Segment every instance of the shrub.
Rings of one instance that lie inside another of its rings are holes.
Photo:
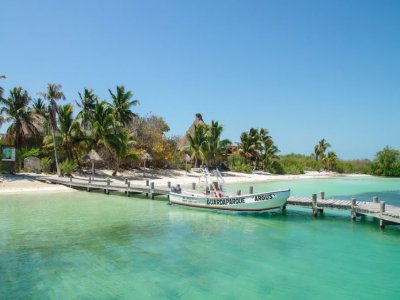
[[[252,169],[252,165],[246,162],[245,158],[241,156],[238,154],[234,154],[228,157],[228,166],[231,171],[245,173],[251,173],[253,168]]]
[[[77,167],[76,163],[72,162],[74,161],[64,160],[66,161],[61,162],[59,166],[60,166],[61,173],[64,175],[70,175]]]
[[[42,172],[46,173],[50,173],[51,171],[52,164],[52,160],[48,157],[43,157],[45,158],[42,158],[40,162],[41,170]]]

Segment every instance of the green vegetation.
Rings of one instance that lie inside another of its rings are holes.
[[[45,92],[39,93],[43,98],[32,99],[23,87],[16,87],[10,90],[8,97],[4,97],[4,89],[0,86],[0,125],[5,124],[9,127],[0,140],[0,144],[13,145],[17,148],[16,168],[20,170],[24,158],[32,156],[41,158],[41,169],[45,172],[56,172],[61,176],[89,166],[86,157],[90,150],[95,150],[104,160],[103,167],[113,169],[115,175],[118,170],[147,166],[162,168],[177,168],[198,167],[202,165],[224,168],[239,172],[250,173],[256,170],[279,174],[302,174],[307,171],[331,171],[341,173],[360,173],[384,176],[400,176],[400,151],[387,146],[377,153],[373,162],[366,160],[345,161],[340,159],[334,151],[327,151],[332,146],[323,137],[315,146],[311,155],[296,154],[278,155],[279,150],[267,128],[251,128],[240,135],[240,142],[234,145],[228,140],[222,138],[223,125],[213,119],[209,125],[203,122],[195,123],[186,136],[187,146],[178,148],[182,140],[178,137],[166,137],[170,129],[163,117],[153,116],[141,117],[131,110],[139,104],[139,100],[132,100],[133,93],[122,86],[117,86],[114,92],[109,88],[110,99],[100,99],[92,89],[85,88],[76,102],[79,111],[74,111],[74,106],[69,103],[58,105],[59,100],[66,100],[60,84],[49,83]],[[0,169],[4,168],[5,163],[0,163]]]
[[[371,166],[371,173],[374,175],[383,176],[400,177],[400,151],[392,148],[387,145],[385,148],[377,153],[374,161]]]

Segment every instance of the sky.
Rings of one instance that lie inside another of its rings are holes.
[[[241,133],[252,128],[267,128],[282,154],[295,153],[310,154],[320,139],[325,138],[341,159],[373,159],[376,153],[388,145],[400,150],[400,1],[339,0],[333,1],[318,0],[210,1],[152,1],[88,1],[1,0],[0,39],[0,74],[8,77],[0,82],[7,97],[11,88],[22,85],[34,99],[50,83],[60,83],[68,101],[73,102],[84,88],[92,88],[101,99],[110,99],[108,89],[115,90],[116,85],[124,85],[141,104],[133,109],[141,116],[155,115],[163,117],[170,127],[169,136],[183,136],[193,121],[196,113],[201,113],[206,123],[216,120],[224,126],[223,137],[239,143]]]

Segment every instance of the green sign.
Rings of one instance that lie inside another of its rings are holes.
[[[16,150],[15,147],[9,146],[2,146],[1,151],[2,157],[2,161],[15,161],[16,154]]]

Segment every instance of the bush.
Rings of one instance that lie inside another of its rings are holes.
[[[71,174],[77,167],[76,163],[72,162],[74,161],[64,160],[66,161],[61,162],[59,166],[60,166],[60,168],[62,175],[67,175],[67,176]]]
[[[41,171],[45,173],[50,173],[51,171],[52,165],[52,161],[49,157],[45,157],[43,158],[42,158],[40,162],[41,170]]]
[[[238,154],[234,154],[228,157],[228,166],[231,171],[245,173],[251,173],[253,168],[252,169],[252,165],[246,162],[245,158],[241,156]]]

